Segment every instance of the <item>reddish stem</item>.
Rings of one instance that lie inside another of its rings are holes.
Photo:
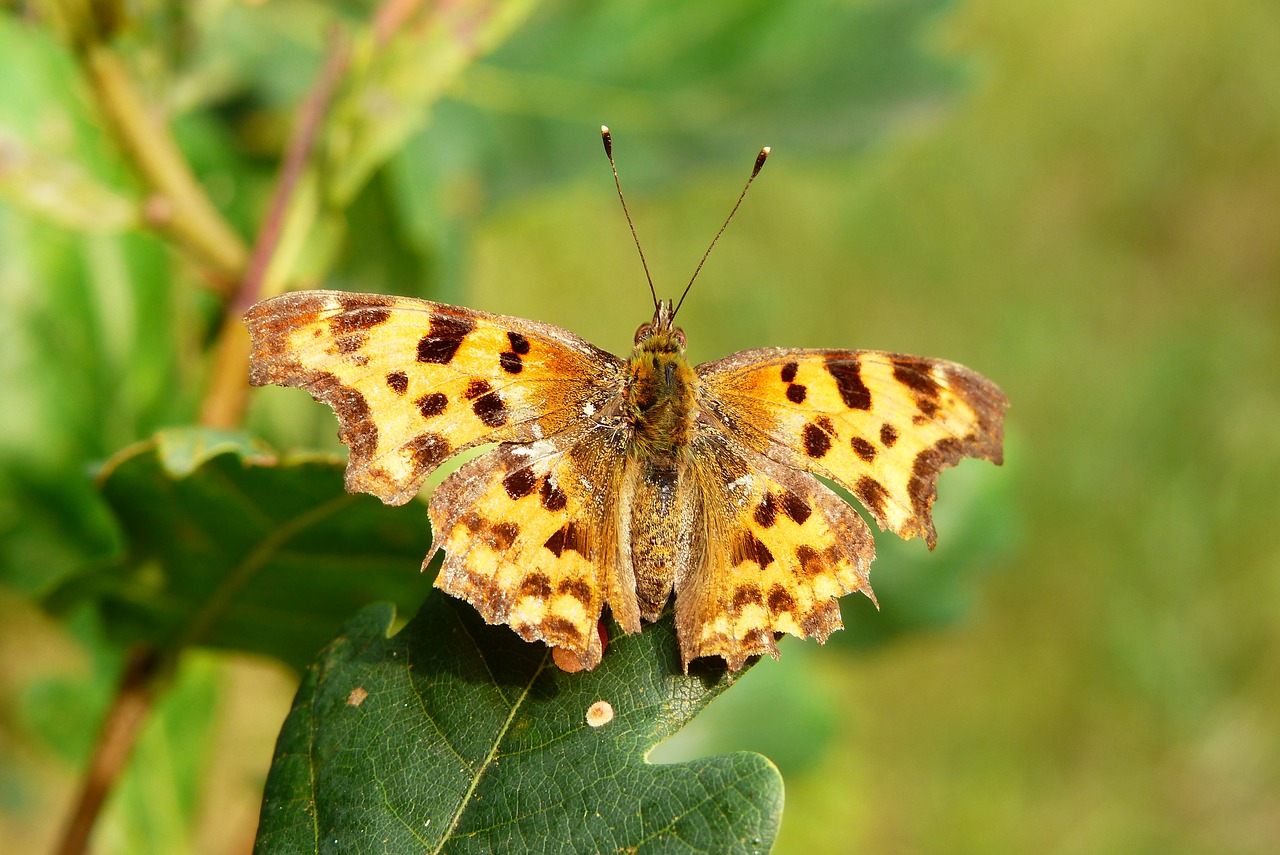
[[[111,708],[102,726],[94,752],[84,776],[80,793],[57,850],[57,855],[80,855],[85,851],[96,820],[106,799],[128,760],[152,705],[155,680],[161,669],[162,661],[155,649],[150,647],[138,647],[131,652]]]
[[[299,110],[298,123],[291,138],[267,214],[259,231],[250,257],[233,299],[228,304],[216,345],[209,386],[201,406],[200,423],[210,427],[233,429],[241,423],[249,392],[245,382],[249,369],[249,341],[241,320],[243,313],[260,298],[263,282],[279,244],[292,199],[305,170],[334,91],[348,64],[349,52],[341,36],[335,36],[333,45],[318,78]]]

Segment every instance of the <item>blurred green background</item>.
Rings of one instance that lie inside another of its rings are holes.
[[[788,785],[779,852],[1266,853],[1280,850],[1280,499],[1280,5],[1264,0],[1177,5],[1145,0],[1051,4],[1001,0],[868,0],[788,4],[461,3],[449,14],[418,9],[392,45],[390,70],[337,107],[378,117],[364,137],[332,124],[321,138],[320,202],[290,237],[291,283],[419,295],[556,323],[618,353],[652,308],[596,133],[609,123],[630,206],[661,295],[679,291],[732,202],[761,144],[774,154],[680,313],[695,362],[762,345],[892,349],[959,360],[999,382],[1011,400],[1005,467],[969,462],[941,477],[936,552],[880,534],[872,578],[883,608],[845,602],[849,630],[824,647],[790,640],[658,754],[662,758],[749,747],[775,759]],[[107,32],[153,110],[164,115],[211,200],[246,242],[257,232],[297,107],[314,79],[335,21],[358,36],[379,4],[290,0],[133,3],[119,22],[67,1],[0,6],[0,526],[0,837],[14,853],[51,849],[121,667],[121,649],[92,597],[49,598],[113,559],[120,537],[92,487],[92,466],[161,427],[192,423],[208,380],[219,307],[209,266],[143,226],[148,191],[106,128],[73,46],[96,26]],[[270,750],[297,678],[281,664],[246,655],[188,651],[103,819],[96,852],[248,852]],[[257,391],[246,424],[278,447],[339,451],[331,414],[297,391]]]

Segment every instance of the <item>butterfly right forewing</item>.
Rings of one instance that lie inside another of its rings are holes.
[[[940,471],[967,456],[1002,462],[1003,414],[1008,402],[999,388],[976,372],[954,362],[874,351],[760,349],[742,352],[719,361],[698,366],[702,402],[738,441],[776,460],[834,480],[855,494],[880,525],[905,538],[922,535],[932,549],[936,536],[930,512]]]

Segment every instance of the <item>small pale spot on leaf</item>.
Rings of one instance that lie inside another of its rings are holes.
[[[598,728],[607,724],[613,720],[615,714],[612,706],[608,701],[600,700],[591,705],[588,709],[585,717],[587,724],[593,728]]]

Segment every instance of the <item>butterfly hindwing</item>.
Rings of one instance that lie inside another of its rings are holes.
[[[432,470],[459,450],[484,442],[532,442],[560,431],[588,410],[602,409],[615,394],[622,361],[559,328],[537,322],[499,316],[418,299],[331,291],[290,292],[257,304],[245,315],[253,344],[251,384],[302,387],[334,408],[340,422],[340,439],[350,447],[347,489],[371,493],[393,505],[409,501]]]
[[[1002,459],[1002,417],[1008,401],[994,384],[966,367],[949,361],[872,351],[756,349],[697,367],[703,390],[702,401],[731,434],[750,447],[784,463],[830,478],[854,493],[880,525],[904,537],[923,536],[932,549],[936,536],[930,512],[940,471],[966,457],[981,457],[999,464]]]
[[[599,426],[526,445],[503,445],[463,465],[432,494],[430,509],[436,549],[444,549],[445,559],[435,585],[448,593],[472,603],[490,624],[506,624],[528,641],[541,641],[574,654],[583,668],[594,668],[603,653],[596,628],[606,601],[617,619],[632,631],[639,630],[633,579],[618,576],[616,524],[616,476],[621,472],[623,448],[616,431]]]
[[[693,441],[694,479],[701,497],[706,534],[702,562],[678,585],[676,607],[677,627],[685,666],[694,658],[710,655],[722,656],[732,669],[739,669],[748,656],[766,653],[776,655],[775,632],[825,641],[831,632],[842,627],[837,598],[858,589],[871,597],[867,570],[874,557],[874,542],[866,524],[848,504],[808,473],[784,466],[740,445],[715,427],[708,427]]]

